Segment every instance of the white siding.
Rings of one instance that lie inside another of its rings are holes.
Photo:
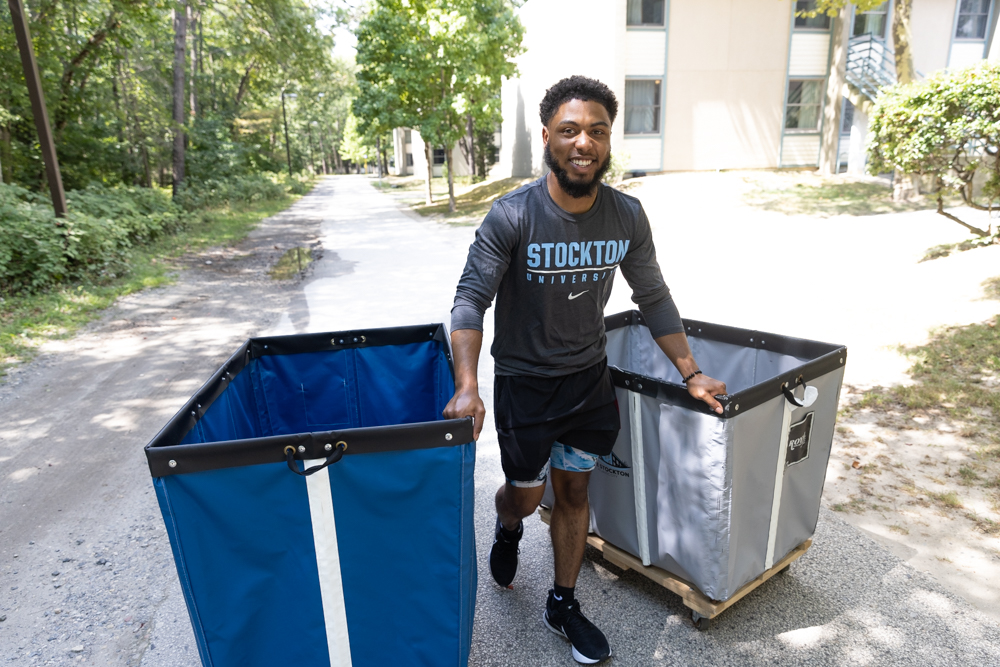
[[[626,34],[625,47],[626,51],[625,70],[626,76],[662,76],[664,72],[666,52],[666,30],[628,30]]]
[[[800,135],[786,135],[783,140],[781,162],[781,166],[817,166],[821,139],[820,134]]]
[[[984,58],[984,42],[974,41],[956,41],[952,43],[950,56],[948,64],[949,69],[960,69],[975,64]]]
[[[649,137],[637,138],[625,137],[623,144],[623,152],[628,154],[630,158],[628,168],[632,170],[659,171],[661,169],[662,143],[660,137]]]
[[[830,35],[826,33],[817,33],[797,32],[792,34],[788,73],[790,77],[801,76],[823,76],[827,75],[830,44]]]

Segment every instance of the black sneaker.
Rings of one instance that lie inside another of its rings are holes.
[[[571,642],[573,659],[582,664],[595,664],[610,657],[611,650],[604,634],[580,612],[580,604],[577,600],[558,602],[554,599],[554,592],[550,590],[543,621],[548,629]]]
[[[515,539],[508,539],[502,534],[500,520],[497,516],[495,532],[495,539],[491,549],[489,560],[490,569],[494,579],[499,586],[506,588],[512,588],[511,584],[517,571],[519,549],[518,545],[523,533],[523,522],[519,523]]]

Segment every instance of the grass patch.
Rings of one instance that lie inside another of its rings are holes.
[[[432,205],[420,204],[413,205],[413,209],[422,215],[427,216],[435,215],[444,217],[445,219],[459,217],[483,217],[489,210],[494,200],[534,180],[529,178],[507,178],[494,181],[488,181],[473,186],[461,194],[456,194],[456,212],[451,214],[448,210],[447,189],[441,201],[436,201]]]
[[[957,252],[961,252],[1000,243],[1000,235],[994,235],[989,237],[968,239],[958,243],[937,245],[926,250],[924,255],[920,261],[922,262],[949,256]]]
[[[980,476],[971,468],[967,466],[963,466],[958,469],[958,474],[961,479],[961,484],[968,486],[973,484],[975,481],[980,479]]]
[[[909,530],[905,527],[899,524],[894,524],[889,526],[889,530],[898,533],[902,535],[909,535]]]
[[[212,246],[235,244],[244,238],[258,222],[287,208],[295,198],[289,197],[279,200],[267,200],[244,205],[211,209],[200,214],[199,219],[175,234],[161,237],[149,245],[133,249],[125,275],[109,275],[103,280],[61,285],[54,289],[35,294],[8,296],[0,299],[0,377],[12,365],[28,361],[36,354],[38,347],[46,341],[70,337],[82,326],[94,319],[119,297],[148,288],[171,283],[178,267],[174,260],[188,252]]]
[[[862,395],[854,408],[884,411],[892,409],[910,413],[933,411],[949,419],[964,421],[960,434],[965,437],[987,440],[982,452],[987,456],[1000,456],[1000,429],[998,425],[1000,414],[1000,387],[994,379],[1000,374],[1000,315],[989,321],[965,326],[951,327],[934,332],[926,345],[900,349],[913,361],[909,373],[915,382],[911,386],[875,387]],[[1000,277],[983,283],[987,298],[1000,298]],[[967,473],[959,472],[965,480],[973,472],[970,468]]]
[[[955,491],[940,492],[940,493],[924,490],[927,496],[943,506],[952,509],[960,509],[965,507]]]
[[[977,529],[987,535],[1000,535],[1000,522],[995,521],[987,517],[981,517],[973,512],[968,512],[965,516],[974,523]]]
[[[936,201],[929,197],[909,202],[893,202],[892,197],[892,187],[887,183],[864,180],[852,180],[847,177],[819,177],[813,174],[789,175],[785,183],[776,182],[771,178],[762,179],[749,176],[743,179],[755,187],[744,195],[744,202],[751,206],[788,215],[806,215],[823,218],[844,215],[864,216],[932,209],[936,208]]]
[[[287,280],[301,274],[305,269],[313,260],[311,249],[307,247],[294,247],[285,252],[268,273],[272,279],[279,280]]]

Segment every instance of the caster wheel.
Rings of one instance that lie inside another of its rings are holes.
[[[709,630],[710,623],[710,619],[699,614],[698,612],[692,611],[691,614],[691,619],[696,629],[703,632]]]

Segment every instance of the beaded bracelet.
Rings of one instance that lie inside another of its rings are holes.
[[[686,384],[686,383],[697,375],[703,374],[701,370],[697,370],[692,373],[683,379],[682,382]]]

